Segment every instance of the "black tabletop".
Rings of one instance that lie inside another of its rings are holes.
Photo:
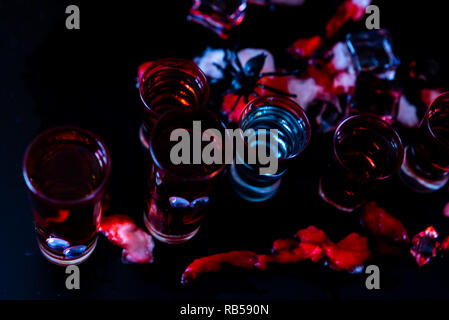
[[[217,192],[217,203],[194,239],[177,247],[156,243],[154,264],[128,265],[121,263],[121,250],[101,236],[94,254],[80,266],[81,290],[67,290],[65,269],[48,263],[40,254],[35,237],[33,221],[21,169],[24,150],[34,136],[48,127],[70,124],[90,129],[104,139],[112,154],[113,170],[109,191],[111,202],[110,212],[131,215],[142,228],[145,156],[138,139],[141,112],[136,84],[137,67],[141,62],[163,57],[193,58],[207,47],[244,47],[267,48],[281,65],[285,50],[295,39],[323,32],[325,24],[340,2],[307,0],[304,7],[271,10],[263,7],[250,7],[246,19],[229,41],[223,41],[204,28],[186,21],[190,1],[130,1],[117,3],[109,1],[77,1],[81,12],[81,30],[66,30],[65,23],[67,1],[15,1],[0,2],[0,171],[1,227],[0,299],[109,299],[193,300],[222,299],[264,301],[314,299],[428,299],[449,298],[448,260],[438,259],[421,268],[406,251],[402,255],[383,257],[375,254],[367,263],[379,265],[381,275],[381,290],[367,290],[365,284],[366,274],[352,275],[309,262],[292,265],[270,266],[267,272],[226,269],[221,273],[206,275],[184,288],[179,282],[184,269],[193,259],[206,255],[233,250],[253,250],[261,253],[268,252],[274,239],[291,236],[299,229],[312,224],[324,229],[335,242],[353,231],[364,234],[356,214],[341,213],[322,202],[317,193],[317,183],[330,144],[328,136],[313,136],[309,148],[289,169],[276,196],[264,203],[249,203],[237,198],[226,178]],[[390,30],[403,63],[420,58],[432,58],[440,62],[443,73],[448,70],[447,58],[449,51],[444,41],[447,30],[445,13],[434,0],[419,5],[406,1],[379,1],[381,26]],[[395,176],[376,196],[379,204],[403,221],[411,236],[433,224],[441,234],[449,234],[449,223],[441,212],[449,199],[446,188],[430,195],[417,195],[405,188]],[[397,126],[405,141],[410,130]]]

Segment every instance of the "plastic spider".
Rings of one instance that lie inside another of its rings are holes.
[[[271,72],[261,73],[267,55],[264,53],[259,54],[249,59],[243,66],[236,52],[232,50],[226,50],[224,59],[225,63],[225,68],[215,62],[214,65],[223,73],[223,81],[227,83],[225,94],[231,92],[238,97],[229,113],[232,113],[242,98],[246,104],[250,95],[258,96],[260,95],[254,90],[259,87],[277,94],[284,95],[290,97],[296,97],[296,95],[288,93],[264,84],[258,83],[258,81],[264,77],[271,76],[285,76],[297,74],[297,71],[289,72]]]

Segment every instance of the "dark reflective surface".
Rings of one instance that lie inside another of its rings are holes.
[[[327,164],[326,150],[330,150],[331,137],[315,135],[305,153],[289,170],[278,193],[269,201],[258,204],[244,202],[235,195],[225,179],[213,214],[206,219],[200,231],[191,242],[175,247],[156,244],[154,265],[125,265],[120,262],[121,250],[100,237],[96,250],[86,263],[81,265],[81,289],[69,291],[65,287],[66,275],[63,268],[53,266],[42,257],[36,243],[30,208],[21,174],[21,161],[26,146],[37,133],[53,125],[72,124],[92,130],[104,139],[111,152],[114,166],[110,184],[111,212],[131,215],[139,225],[143,227],[144,184],[142,170],[146,161],[139,142],[138,131],[141,121],[140,99],[135,86],[137,67],[143,61],[168,56],[191,58],[208,46],[217,47],[234,44],[223,42],[208,30],[185,22],[191,2],[159,1],[161,8],[153,8],[153,1],[119,4],[103,1],[80,1],[81,31],[67,31],[64,26],[66,2],[44,0],[39,2],[9,1],[0,4],[0,103],[1,107],[0,146],[0,189],[2,229],[0,235],[2,258],[0,265],[0,298],[62,299],[66,298],[221,299],[231,298],[274,299],[315,299],[414,298],[418,299],[449,298],[448,261],[435,261],[420,269],[407,252],[401,257],[373,257],[372,262],[381,267],[381,291],[369,291],[364,288],[365,276],[338,273],[308,262],[290,266],[272,266],[267,273],[226,270],[222,273],[207,275],[185,289],[179,284],[182,271],[196,257],[225,251],[243,249],[268,252],[274,239],[292,235],[299,229],[312,224],[323,229],[336,241],[353,231],[361,232],[358,218],[340,213],[321,201],[316,191],[321,168]],[[280,10],[272,14],[265,8],[251,7],[241,26],[241,47],[264,47],[276,54],[276,65],[288,64],[283,50],[300,36],[312,36],[315,30],[320,32],[336,7],[334,2],[309,0],[304,8]],[[434,5],[416,7],[384,0],[381,6],[381,24],[392,31],[398,53],[405,64],[412,56],[436,58],[448,75],[447,47],[440,37],[445,28],[446,10],[436,10]],[[394,179],[378,191],[379,204],[402,220],[412,236],[432,223],[441,234],[449,235],[449,222],[440,214],[448,199],[447,187],[431,195],[418,196],[404,188],[398,178]],[[405,141],[411,131],[398,127]]]

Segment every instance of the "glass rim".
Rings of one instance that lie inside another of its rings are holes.
[[[179,180],[187,182],[198,182],[210,180],[222,172],[226,168],[227,164],[223,163],[215,170],[206,175],[197,178],[180,176],[180,175],[173,172],[161,163],[160,159],[158,159],[157,154],[154,149],[153,139],[155,136],[156,131],[159,127],[161,122],[172,115],[179,112],[192,111],[197,111],[202,112],[212,117],[214,121],[221,126],[225,133],[226,137],[229,135],[227,128],[225,124],[216,114],[209,110],[205,108],[201,107],[187,107],[185,108],[177,108],[167,111],[162,115],[158,119],[152,129],[151,134],[150,141],[150,145],[149,149],[151,158],[156,166],[163,170],[169,175]]]
[[[27,187],[30,192],[37,197],[45,201],[55,205],[68,206],[78,205],[87,202],[91,201],[97,197],[104,189],[109,179],[111,172],[111,158],[109,150],[103,140],[91,131],[86,129],[74,126],[57,126],[45,130],[32,139],[32,140],[27,147],[24,155],[22,167],[22,173]],[[64,132],[67,131],[76,131],[86,137],[94,140],[95,142],[103,152],[106,158],[104,175],[100,184],[91,192],[80,199],[70,200],[63,200],[55,199],[46,195],[33,184],[29,176],[28,167],[30,155],[33,149],[39,141],[57,132]]]
[[[182,58],[166,57],[167,58],[162,58],[152,61],[145,70],[139,80],[139,93],[140,99],[143,104],[147,110],[155,115],[159,115],[147,104],[144,98],[143,85],[144,81],[147,77],[150,72],[157,68],[169,68],[176,69],[172,64],[186,64],[190,68],[197,69],[198,73],[199,74],[195,76],[196,80],[198,77],[203,86],[205,91],[203,104],[201,107],[205,106],[208,100],[210,94],[210,90],[206,75],[204,73],[193,61]],[[181,71],[185,72],[184,70]]]
[[[438,143],[441,147],[449,151],[449,145],[445,144],[438,136],[436,136],[430,124],[429,117],[429,112],[430,114],[432,108],[436,107],[436,104],[447,102],[449,106],[449,91],[445,91],[447,92],[440,93],[430,104],[425,114],[423,121],[426,121],[426,126],[429,131],[431,135]]]
[[[402,164],[404,156],[404,149],[402,141],[399,135],[395,129],[391,125],[385,121],[375,116],[366,114],[358,114],[349,116],[340,121],[340,122],[336,128],[333,137],[333,148],[332,146],[333,153],[338,163],[344,168],[349,171],[353,174],[357,175],[359,174],[353,173],[353,170],[344,164],[338,154],[335,141],[336,141],[338,133],[342,128],[343,126],[348,125],[347,123],[356,119],[367,119],[376,122],[384,127],[388,128],[392,132],[394,137],[397,141],[398,149],[398,159],[393,171],[386,175],[374,178],[369,178],[363,177],[367,180],[375,181],[376,180],[384,180],[389,178],[395,174],[398,171]]]
[[[271,94],[258,97],[254,99],[250,100],[243,110],[240,116],[239,124],[239,128],[241,128],[241,124],[244,118],[251,110],[255,108],[259,108],[261,106],[255,106],[255,104],[264,101],[272,102],[274,107],[280,108],[284,109],[293,114],[305,122],[305,129],[306,139],[301,150],[287,157],[278,159],[291,159],[296,157],[300,154],[306,149],[310,142],[312,133],[310,122],[303,108],[297,103],[291,99],[288,98],[281,95]]]

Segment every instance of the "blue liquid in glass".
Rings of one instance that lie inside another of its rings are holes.
[[[242,130],[253,129],[258,139],[250,136],[248,140],[248,147],[264,148],[267,156],[277,148],[276,156],[278,168],[276,173],[270,174],[260,174],[258,167],[247,163],[242,160],[243,164],[237,164],[234,162],[231,167],[230,174],[231,181],[234,191],[245,200],[256,202],[267,200],[273,196],[277,191],[280,185],[282,175],[286,170],[286,163],[288,159],[297,156],[304,148],[307,141],[307,134],[305,121],[285,109],[274,106],[267,105],[256,108],[246,114],[241,123]],[[276,146],[272,145],[272,139],[270,139],[270,129],[277,129],[277,135],[275,140]],[[261,139],[260,129],[265,129],[265,139]]]

